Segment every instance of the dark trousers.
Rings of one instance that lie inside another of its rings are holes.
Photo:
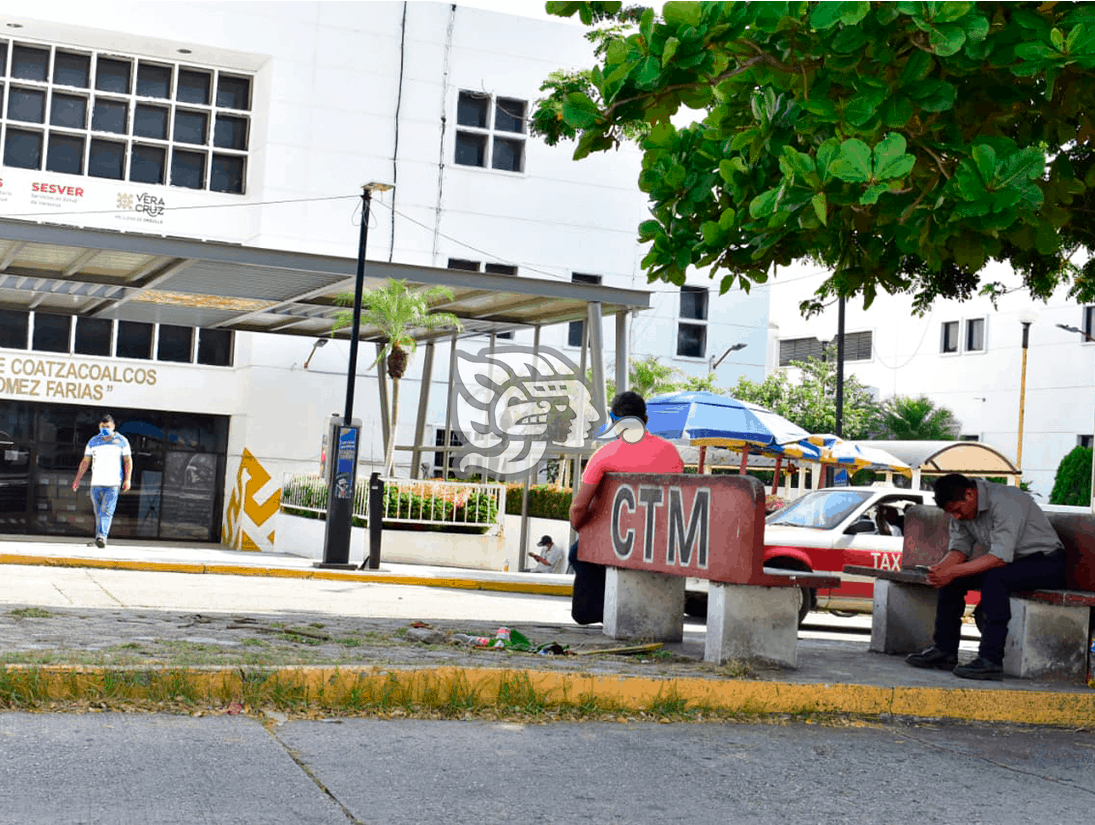
[[[935,646],[946,653],[957,653],[966,595],[970,590],[979,590],[982,596],[979,606],[981,637],[978,655],[996,664],[1002,664],[1008,625],[1011,615],[1009,598],[1012,591],[1030,590],[1042,588],[1055,589],[1065,587],[1065,555],[1062,550],[1051,554],[1040,553],[1021,558],[1003,566],[973,576],[959,577],[939,590],[934,637]]]
[[[575,572],[572,600],[572,617],[576,623],[584,625],[603,621],[605,581],[605,569],[603,565],[578,560],[578,541],[574,541],[570,549],[568,559]]]

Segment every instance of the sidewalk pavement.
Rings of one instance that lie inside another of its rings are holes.
[[[800,712],[846,713],[880,717],[901,717],[1095,728],[1095,691],[1086,684],[1010,679],[998,683],[961,680],[949,673],[912,669],[899,657],[869,652],[865,617],[842,622],[861,631],[853,635],[832,632],[843,620],[813,613],[799,634],[797,670],[755,670],[748,679],[731,679],[711,668],[693,678],[633,676],[621,672],[613,678],[595,677],[580,689],[596,689],[622,701],[644,701],[659,694],[671,678],[676,697],[759,712]],[[0,564],[45,566],[379,583],[569,597],[571,576],[489,571],[381,562],[380,570],[344,570],[317,567],[311,559],[284,554],[233,551],[216,545],[117,541],[102,550],[73,538],[8,537],[0,542]],[[683,642],[665,646],[679,656],[703,660],[703,625],[688,621]],[[579,634],[587,640],[596,637],[596,629],[557,624],[559,638]],[[964,658],[975,655],[975,642],[963,642]],[[508,659],[507,668],[519,667],[520,660]]]

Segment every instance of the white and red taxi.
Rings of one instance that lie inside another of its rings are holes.
[[[903,541],[902,530],[905,509],[914,504],[935,504],[932,492],[889,487],[828,487],[810,492],[767,517],[765,528],[765,566],[771,566],[841,574],[843,582],[838,589],[817,591],[816,606],[823,609],[869,612],[872,606],[873,578],[843,574],[843,566],[851,564],[890,570],[900,568]]]
[[[849,564],[892,570],[900,568],[903,540],[901,529],[906,508],[914,504],[934,504],[934,493],[887,486],[856,487],[846,486],[820,489],[808,493],[766,517],[765,531],[764,566],[769,567],[838,574],[843,581],[838,589],[817,591],[803,586],[799,614],[800,624],[812,608],[869,613],[872,609],[874,578],[844,574],[843,567]],[[698,617],[706,616],[707,584],[705,580],[689,578],[686,587],[686,613]]]

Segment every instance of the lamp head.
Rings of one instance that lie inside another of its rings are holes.
[[[1020,322],[1025,325],[1030,325],[1037,319],[1038,315],[1034,309],[1028,307],[1021,312],[1019,316]]]
[[[389,191],[395,188],[393,184],[381,182],[371,182],[363,185],[362,189],[371,193]]]

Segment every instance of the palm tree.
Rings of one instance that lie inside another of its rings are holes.
[[[952,440],[959,432],[959,423],[952,411],[936,404],[924,395],[917,398],[906,396],[895,396],[883,402],[882,409],[881,426],[884,438],[892,440]]]
[[[431,331],[446,327],[461,329],[462,325],[456,316],[448,312],[430,312],[430,304],[441,299],[451,300],[454,294],[447,287],[436,286],[415,290],[410,288],[405,280],[388,279],[384,285],[362,295],[361,322],[381,330],[384,343],[370,369],[386,358],[388,374],[392,381],[390,419],[385,453],[384,474],[390,476],[393,470],[400,381],[406,371],[410,356],[418,346],[413,333],[419,330]],[[352,324],[352,311],[339,312],[332,328],[332,332]],[[337,301],[343,305],[353,305],[354,293],[346,293],[338,296]],[[378,375],[378,380],[384,381],[384,375]]]

